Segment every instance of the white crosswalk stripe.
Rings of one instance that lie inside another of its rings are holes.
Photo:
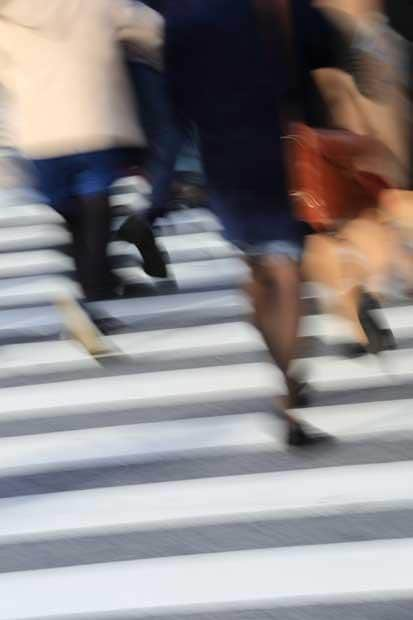
[[[266,449],[274,447],[274,438],[270,431],[269,420],[265,420],[265,415],[251,414],[239,416],[221,416],[214,418],[204,418],[197,420],[183,420],[96,429],[11,438],[0,440],[2,448],[2,462],[0,466],[0,476],[5,475],[48,471],[100,464],[131,462],[149,462],[182,454],[189,455],[199,452],[249,448]]]
[[[403,302],[383,310],[401,348],[384,354],[352,360],[341,358],[337,346],[352,340],[348,325],[337,317],[309,314],[302,320],[301,335],[312,339],[316,348],[295,362],[314,390],[312,405],[294,412],[303,420],[335,436],[337,443],[303,454],[285,450],[282,425],[274,413],[274,396],[283,395],[285,387],[279,373],[269,362],[262,338],[249,321],[249,305],[238,287],[248,274],[238,251],[221,237],[218,221],[204,210],[176,213],[163,221],[159,240],[171,258],[170,273],[177,286],[170,288],[143,275],[135,248],[114,240],[109,251],[130,261],[116,272],[129,283],[147,285],[146,296],[99,303],[94,307],[125,322],[125,331],[108,337],[114,353],[94,360],[78,343],[61,337],[63,322],[53,303],[62,296],[79,296],[79,289],[70,276],[74,264],[62,250],[70,239],[59,217],[42,204],[0,209],[0,395],[0,620],[131,618],[207,620],[259,619],[305,620],[328,609],[331,617],[352,617],[347,612],[356,604],[360,618],[375,617],[375,605],[387,604],[391,620],[404,620],[413,608],[411,559],[413,550],[413,307]],[[125,204],[119,192],[113,203]]]
[[[36,225],[21,227],[6,227],[0,230],[0,252],[4,252],[16,250],[31,250],[64,245],[71,241],[67,232],[61,225]]]
[[[233,607],[268,607],[279,604],[283,606],[297,602],[302,605],[318,602],[363,600],[367,602],[385,597],[405,597],[411,599],[413,590],[413,575],[410,568],[413,549],[413,539],[401,541],[372,541],[346,544],[236,552],[221,554],[208,554],[133,562],[109,563],[5,575],[0,583],[0,594],[2,601],[0,616],[4,620],[54,617],[116,614],[161,612],[165,614],[167,610],[187,613],[191,610],[223,610]],[[16,610],[16,600],[20,600],[20,609]]]
[[[183,526],[181,524],[232,522],[266,517],[271,519],[298,518],[304,515],[338,513],[355,507],[359,510],[387,510],[393,507],[412,507],[413,462],[403,462],[260,474],[129,486],[50,494],[38,497],[36,501],[8,499],[0,500],[2,519],[0,526],[0,544],[47,538],[53,538],[102,532]]]

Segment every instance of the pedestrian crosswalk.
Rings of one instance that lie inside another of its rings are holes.
[[[413,540],[403,541],[384,541],[301,547],[211,554],[189,555],[184,557],[108,563],[76,567],[67,567],[54,570],[31,571],[26,574],[7,575],[0,587],[0,595],[17,597],[21,591],[26,591],[29,599],[36,602],[29,605],[27,599],[22,602],[23,614],[15,615],[16,619],[32,617],[83,617],[97,617],[101,614],[135,613],[136,618],[156,612],[167,614],[168,610],[181,609],[183,614],[194,608],[211,610],[218,607],[224,610],[252,605],[265,609],[274,604],[282,608],[299,598],[301,606],[312,601],[333,600],[344,602],[358,600],[375,601],[384,596],[408,597],[413,587],[413,577],[409,568],[413,551]],[[78,596],[65,602],[68,589],[77,592]],[[392,567],[399,564],[402,573],[397,578]],[[6,602],[5,613],[13,613],[14,609]],[[330,567],[337,564],[341,567],[333,572]]]
[[[410,620],[413,616],[413,308],[406,299],[385,309],[385,316],[399,341],[398,350],[354,360],[340,358],[337,347],[349,339],[348,326],[337,318],[318,314],[313,304],[301,324],[301,335],[309,346],[295,362],[314,390],[311,406],[296,412],[303,420],[337,437],[334,444],[302,453],[285,449],[282,425],[273,412],[273,399],[285,390],[280,374],[271,364],[262,339],[249,320],[249,306],[239,287],[246,278],[246,268],[237,250],[221,237],[218,222],[202,209],[174,214],[161,223],[159,239],[171,258],[169,286],[148,279],[141,270],[136,250],[115,240],[110,254],[127,258],[127,266],[116,267],[128,284],[145,284],[144,295],[97,303],[96,308],[122,320],[125,329],[109,337],[113,351],[97,360],[90,357],[80,345],[62,337],[62,320],[53,302],[62,295],[79,295],[66,249],[69,239],[60,219],[42,205],[0,208],[0,548],[0,620],[90,620],[143,618],[161,620],[333,620]],[[306,293],[310,298],[315,289],[308,285]]]

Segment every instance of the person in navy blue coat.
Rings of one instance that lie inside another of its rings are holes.
[[[290,445],[302,446],[325,440],[326,436],[301,424],[288,412],[301,403],[302,384],[289,371],[296,347],[299,316],[299,267],[304,241],[304,225],[294,219],[288,193],[282,136],[284,131],[282,117],[287,106],[300,108],[301,117],[314,126],[322,123],[324,114],[311,77],[311,71],[322,67],[341,66],[342,45],[338,46],[339,34],[322,13],[312,7],[308,0],[291,0],[290,4],[293,28],[295,69],[291,68],[291,55],[287,54],[286,34],[273,14],[273,32],[270,38],[264,36],[254,0],[166,0],[165,68],[171,95],[178,114],[193,120],[198,127],[203,160],[211,198],[211,207],[223,223],[226,236],[245,251],[251,268],[251,280],[247,287],[255,313],[255,322],[262,334],[276,363],[286,378],[288,396],[282,404],[283,418],[287,423],[287,440]]]

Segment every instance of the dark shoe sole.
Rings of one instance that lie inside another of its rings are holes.
[[[349,343],[341,346],[340,348],[340,352],[342,356],[348,359],[356,359],[364,356],[369,354],[368,348],[362,345],[355,343]]]
[[[289,447],[304,449],[315,447],[322,445],[331,444],[335,441],[332,436],[312,429],[307,431],[302,425],[296,422],[289,424],[287,432],[287,443]]]

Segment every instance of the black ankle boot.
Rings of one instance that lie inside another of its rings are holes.
[[[122,240],[135,245],[142,256],[143,262],[143,270],[152,277],[161,278],[168,278],[167,265],[167,254],[158,247],[151,227],[146,220],[136,213],[125,221],[118,232],[118,237]]]

